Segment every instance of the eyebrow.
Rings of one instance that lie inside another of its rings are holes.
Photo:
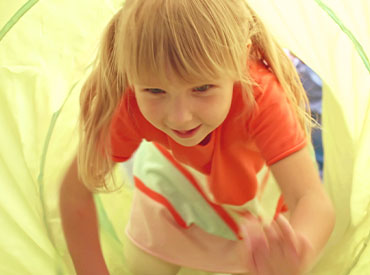
[[[185,87],[191,89],[201,87],[206,85],[219,86],[221,81],[213,80],[213,81],[211,80],[207,82],[207,80],[206,80],[203,82],[196,83],[194,86],[192,83],[191,87],[189,83],[189,86],[187,86]],[[143,83],[134,84],[140,87],[140,89],[155,89],[166,90],[165,88],[161,88],[161,85],[152,85]]]

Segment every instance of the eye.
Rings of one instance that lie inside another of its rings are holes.
[[[152,94],[160,94],[165,93],[165,91],[157,88],[148,88],[143,90]]]
[[[193,88],[193,91],[200,92],[204,92],[208,90],[213,86],[209,84],[208,84],[206,85],[205,85]]]

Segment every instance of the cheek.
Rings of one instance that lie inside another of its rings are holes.
[[[156,100],[151,100],[146,98],[142,98],[138,97],[137,100],[138,106],[143,116],[150,122],[154,122],[160,119],[163,113],[164,107],[162,103],[160,101]]]
[[[204,119],[206,117],[209,122],[214,124],[215,123],[220,124],[226,117],[229,111],[231,103],[231,99],[219,96],[215,97],[208,99],[209,100],[197,108]]]

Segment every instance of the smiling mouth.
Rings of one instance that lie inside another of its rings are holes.
[[[192,129],[188,130],[173,130],[174,133],[181,138],[189,138],[195,135],[198,130],[200,127],[200,125]]]

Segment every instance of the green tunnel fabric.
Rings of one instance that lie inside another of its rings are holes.
[[[112,0],[73,0],[31,1],[0,1],[0,29],[24,4],[30,4],[29,9],[8,31],[0,42],[0,274],[37,274],[74,274],[61,229],[57,203],[58,190],[61,179],[76,150],[78,135],[77,122],[79,89],[88,72],[103,28],[122,1]],[[323,105],[323,135],[325,151],[324,185],[334,202],[337,212],[337,224],[327,249],[311,274],[342,274],[361,275],[370,273],[370,173],[370,74],[366,67],[366,56],[370,51],[370,3],[366,0],[335,0],[319,1],[273,0],[249,0],[283,45],[291,50],[318,73],[325,82]],[[129,213],[132,190],[127,186],[116,193],[95,196],[100,218],[103,249],[112,274],[126,274],[122,249],[125,241],[123,231]],[[363,58],[354,43],[343,30],[344,25],[361,45]],[[325,5],[336,15],[337,23],[327,12]]]
[[[370,249],[367,245],[370,238],[370,176],[368,172],[370,167],[370,74],[352,42],[335,21],[314,1],[292,1],[282,0],[276,1],[254,0],[251,1],[261,15],[262,19],[268,23],[280,41],[288,48],[292,50],[321,76],[326,84],[323,96],[323,139],[325,154],[324,183],[335,205],[337,214],[337,222],[335,230],[327,251],[315,269],[316,274],[370,274]],[[370,27],[369,23],[370,5],[369,1],[346,1],[329,0],[321,2],[331,9],[346,27],[350,30],[360,43],[365,53],[370,54]]]

